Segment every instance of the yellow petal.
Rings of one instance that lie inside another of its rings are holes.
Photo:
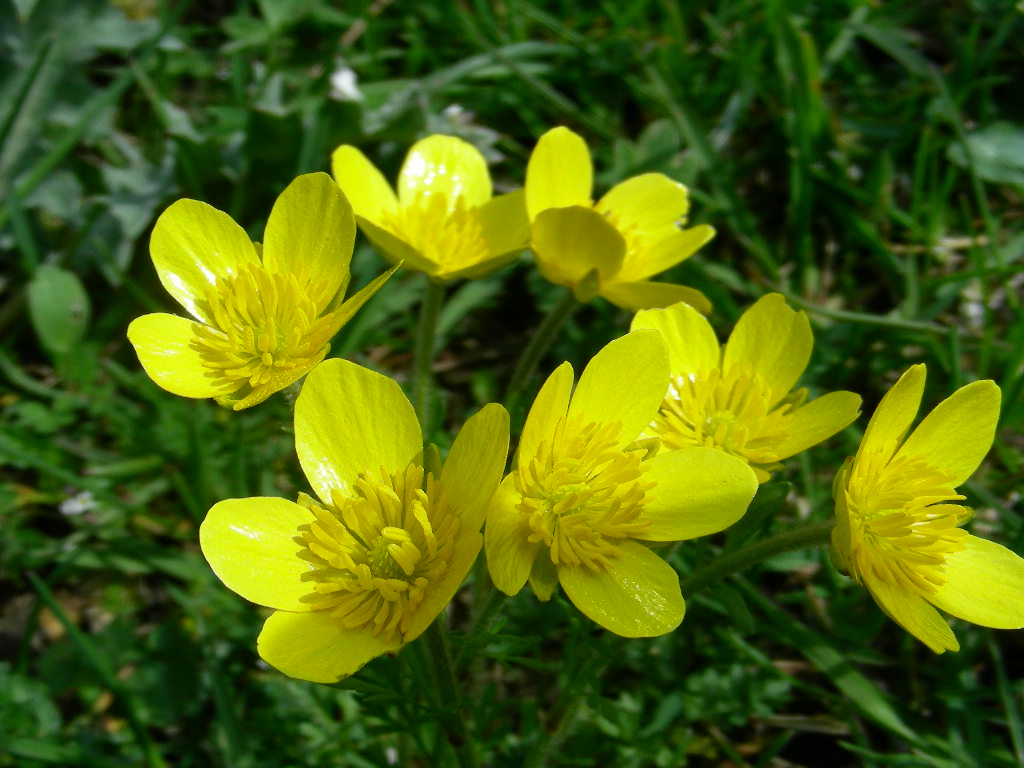
[[[389,231],[380,227],[368,220],[358,217],[359,226],[381,256],[395,265],[401,264],[407,268],[417,270],[433,276],[439,271],[440,265],[428,259],[412,246]]]
[[[195,335],[193,328],[195,321],[164,313],[156,313],[142,316],[133,320],[128,329],[128,338],[135,348],[141,364],[151,379],[165,390],[182,397],[197,398],[209,398],[223,394],[235,385],[211,374],[212,370],[204,366],[201,357],[191,343]]]
[[[860,413],[861,397],[851,392],[839,391],[826,394],[796,409],[786,424],[787,431],[782,440],[772,447],[779,461],[792,456],[836,434],[854,421]]]
[[[528,246],[530,235],[530,226],[525,207],[525,197],[522,189],[512,193],[495,197],[480,207],[478,213],[484,239],[489,253],[498,258],[511,254],[517,254]]]
[[[465,580],[479,553],[483,542],[483,537],[477,530],[470,532],[460,532],[451,558],[447,564],[447,568],[441,577],[431,584],[422,602],[417,606],[404,635],[404,643],[410,642],[419,636],[443,612]]]
[[[545,547],[539,547],[529,575],[529,584],[536,598],[541,602],[546,602],[551,599],[559,584],[557,570],[551,560],[549,552]]]
[[[310,611],[308,599],[314,592],[312,582],[303,578],[313,570],[312,564],[298,556],[303,547],[295,541],[301,527],[315,521],[314,514],[299,505],[281,498],[257,497],[220,501],[212,507],[200,527],[199,538],[202,551],[214,572],[228,588],[252,602],[279,610]]]
[[[666,341],[669,351],[670,373],[673,377],[691,375],[702,376],[720,366],[720,348],[716,335],[709,322],[693,307],[685,303],[676,303],[665,309],[642,310],[635,315],[630,330],[654,329],[660,332]]]
[[[865,584],[878,605],[885,613],[905,630],[925,644],[936,653],[959,650],[959,645],[951,629],[935,608],[916,593],[902,590],[883,581],[867,578]]]
[[[573,206],[590,207],[593,182],[593,170],[587,145],[581,137],[565,127],[556,127],[540,137],[528,161],[525,185],[526,204],[529,217],[532,222],[543,210]]]
[[[946,563],[942,573],[947,582],[927,598],[938,608],[954,616],[981,626],[1004,629],[1016,629],[1024,627],[1024,560],[1009,549],[993,542],[969,535],[964,549],[946,556]]]
[[[356,215],[374,222],[380,222],[384,213],[394,212],[398,207],[398,201],[394,192],[382,174],[365,156],[358,148],[348,145],[342,145],[335,150],[332,156],[332,173],[336,182],[345,194],[353,208]]]
[[[247,234],[227,214],[199,201],[184,199],[172,204],[157,220],[150,241],[151,256],[161,282],[167,291],[193,316],[204,321],[209,320],[200,307],[207,290],[216,285],[217,279],[235,275],[243,265],[259,262],[255,247]]]
[[[686,286],[642,280],[633,282],[613,282],[601,288],[600,295],[616,305],[628,310],[635,311],[643,309],[667,307],[682,302],[688,304],[702,314],[707,314],[711,308],[711,303],[699,290]]]
[[[293,613],[277,611],[267,619],[257,641],[258,652],[267,663],[290,677],[317,683],[331,684],[355,673],[373,658],[388,653],[394,653],[404,645],[400,639],[386,641],[363,630],[347,630],[327,610],[307,613]]]
[[[635,542],[627,540],[621,544],[612,568],[596,574],[585,568],[562,565],[558,567],[559,580],[567,596],[582,613],[603,627],[623,637],[651,637],[665,634],[679,626],[685,612],[685,603],[680,590],[678,576],[668,564],[652,551]]]
[[[484,544],[489,574],[496,588],[507,595],[516,595],[527,582],[539,544],[527,541],[531,532],[525,516],[516,509],[516,504],[521,500],[515,489],[513,478],[511,474],[502,481],[489,509],[484,534]]]
[[[217,403],[237,411],[245,409],[263,402],[271,396],[289,386],[304,376],[323,360],[330,349],[329,343],[313,357],[307,359],[304,365],[286,369],[265,370],[263,374],[267,377],[264,383],[248,391],[235,392],[217,397]]]
[[[790,308],[781,294],[767,294],[745,311],[738,321],[725,347],[723,355],[723,369],[727,370],[734,365],[748,364],[763,377],[771,394],[769,401],[774,405],[792,390],[809,362],[813,339],[807,315]]]
[[[446,460],[441,476],[442,483],[454,508],[458,510],[462,521],[460,532],[479,531],[492,498],[504,473],[509,445],[509,417],[507,411],[500,405],[491,402],[467,420],[458,433]]]
[[[618,447],[623,447],[635,440],[651,421],[661,404],[668,387],[669,377],[668,352],[664,340],[658,332],[651,330],[637,330],[610,342],[595,355],[585,368],[570,402],[568,416],[570,421],[578,415],[584,425],[591,422],[602,424],[617,422],[622,424]]]
[[[345,360],[331,359],[320,364],[306,379],[295,404],[295,432],[296,450],[303,470],[312,487],[322,500],[329,500],[332,489],[351,495],[353,483],[360,472],[379,474],[382,467],[389,475],[405,469],[422,451],[422,435],[413,407],[394,380]]]
[[[675,230],[656,242],[652,243],[645,250],[629,251],[619,275],[619,279],[625,282],[639,281],[664,271],[687,259],[713,238],[716,233],[714,229],[708,225],[701,225],[682,231]]]
[[[866,453],[886,453],[890,459],[915,419],[919,408],[926,378],[926,368],[924,364],[916,364],[908,369],[883,397],[868,423],[857,454],[858,457]]]
[[[621,265],[627,246],[620,233],[600,214],[590,208],[574,206],[543,211],[533,221],[531,245],[539,271],[550,282],[571,287],[582,283],[589,273],[596,272],[601,282],[612,279]]]
[[[647,173],[630,178],[612,187],[594,206],[601,213],[609,216],[622,231],[630,231],[640,240],[648,242],[659,242],[679,232],[678,224],[684,220],[689,208],[688,192],[686,186],[660,173]]]
[[[971,475],[991,448],[999,415],[1001,394],[998,386],[992,380],[982,380],[964,386],[943,401],[922,420],[897,452],[896,456],[925,458],[930,466],[952,473],[952,485],[959,485]]]
[[[378,292],[397,270],[398,266],[396,265],[373,280],[348,299],[343,302],[338,309],[333,324],[335,328],[334,333],[346,324],[363,305]]]
[[[457,199],[461,197],[467,207],[476,207],[488,201],[492,194],[491,181],[485,158],[475,146],[454,136],[434,135],[416,142],[407,155],[398,179],[398,199],[403,207],[415,203],[418,194],[428,195],[441,194],[445,196],[449,212],[455,209]]]
[[[300,176],[292,181],[276,201],[266,225],[263,247],[264,264],[270,272],[295,274],[302,286],[311,282],[325,286],[316,293],[324,297],[324,305],[317,308],[322,311],[337,292],[347,286],[355,234],[355,221],[351,205],[339,187],[325,173],[313,173]]]
[[[517,467],[524,472],[535,455],[542,440],[551,440],[559,420],[566,415],[573,384],[573,370],[569,362],[563,362],[546,380],[532,404],[525,423],[517,450]]]
[[[656,482],[644,507],[643,519],[651,522],[651,527],[636,537],[652,541],[681,541],[711,534],[725,529],[743,516],[758,487],[758,480],[746,462],[722,451],[710,448],[695,447],[680,449],[657,455],[643,463],[647,469],[643,480]]]

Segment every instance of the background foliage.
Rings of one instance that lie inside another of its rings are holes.
[[[427,674],[415,649],[373,663],[339,690],[289,680],[257,663],[258,611],[219,585],[197,550],[197,525],[212,502],[232,496],[293,495],[302,488],[283,397],[238,414],[164,394],[143,374],[124,335],[128,321],[145,311],[174,310],[146,255],[151,222],[175,198],[195,197],[228,212],[258,238],[274,198],[296,174],[325,169],[335,145],[355,142],[394,177],[408,144],[430,132],[458,133],[488,153],[499,189],[519,187],[532,143],[548,127],[564,123],[586,136],[595,153],[600,189],[643,170],[663,171],[692,187],[694,221],[711,222],[719,236],[669,278],[701,288],[716,304],[711,319],[724,334],[752,299],[778,289],[813,317],[817,346],[807,379],[813,390],[850,389],[864,394],[866,414],[910,362],[929,363],[928,407],[970,379],[994,377],[1005,393],[1001,427],[991,458],[968,486],[977,531],[1024,552],[1020,504],[1024,450],[1024,218],[1024,115],[1021,11],[1010,2],[660,2],[432,2],[16,0],[0,5],[0,242],[0,766],[379,766],[418,753],[416,765],[437,764],[432,724],[413,714],[428,689],[409,685]],[[493,765],[624,766],[736,765],[1009,766],[1024,762],[1021,710],[1024,634],[956,626],[964,650],[937,658],[886,619],[863,591],[835,572],[825,552],[781,557],[692,599],[682,629],[662,639],[630,642],[598,630],[560,600],[541,606],[527,593],[513,600],[470,672],[477,731]],[[437,368],[446,405],[439,441],[478,404],[497,397],[522,342],[556,295],[526,263],[449,291]],[[672,561],[684,575],[720,549],[801,520],[829,520],[831,475],[867,423],[864,417],[842,435],[800,457],[728,535],[678,548]],[[407,381],[419,278],[400,274],[342,333],[332,351]],[[566,358],[578,365],[629,325],[624,312],[598,302],[576,314],[542,370]],[[363,242],[354,263],[356,285],[380,271],[379,258]]]

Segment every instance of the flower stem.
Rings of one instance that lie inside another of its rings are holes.
[[[544,353],[549,349],[558,331],[566,320],[579,305],[571,289],[565,289],[565,293],[544,319],[517,361],[505,393],[504,401],[508,410],[512,412],[523,389]]]
[[[421,304],[419,321],[415,335],[414,350],[414,407],[421,426],[424,440],[429,442],[431,433],[430,424],[431,401],[433,386],[432,368],[436,326],[444,296],[444,284],[425,275],[427,282],[427,287]]]
[[[439,712],[440,719],[448,740],[456,754],[460,768],[479,768],[474,744],[470,736],[463,714],[459,692],[454,675],[450,656],[444,634],[443,615],[437,618],[423,634],[427,650],[435,669],[439,688],[440,699],[443,704]]]
[[[828,544],[834,524],[830,522],[811,525],[803,525],[778,534],[768,539],[757,542],[721,556],[690,574],[680,585],[683,596],[689,596],[723,578],[776,555],[795,550],[811,547],[820,547]]]

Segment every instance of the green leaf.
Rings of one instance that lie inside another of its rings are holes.
[[[51,265],[42,265],[28,285],[28,297],[30,316],[36,333],[44,347],[52,354],[58,355],[67,354],[83,337],[89,322],[90,308],[88,296],[78,277],[70,271]]]

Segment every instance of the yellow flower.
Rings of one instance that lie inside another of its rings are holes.
[[[650,281],[650,277],[687,259],[714,236],[715,230],[707,224],[680,230],[689,208],[687,187],[657,172],[639,175],[616,185],[596,203],[592,203],[593,169],[587,145],[580,136],[560,126],[545,133],[538,142],[528,162],[525,187],[526,205],[532,227],[531,245],[539,271],[550,282],[572,288],[579,302],[586,302],[599,295],[617,305],[631,310],[666,306],[683,300],[705,314],[712,305],[700,291],[689,287]]]
[[[409,151],[399,175],[397,196],[379,170],[355,147],[343,144],[333,152],[332,169],[336,181],[352,201],[359,224],[376,248],[389,260],[423,272],[439,281],[479,277],[509,262],[528,245],[528,229],[522,191],[492,198],[492,184],[484,156],[472,145],[454,136],[434,135],[417,142]]]
[[[281,498],[230,499],[212,507],[200,529],[200,545],[213,570],[225,585],[250,601],[276,610],[265,622],[257,646],[263,660],[289,676],[327,684],[352,674],[377,655],[395,652],[421,634],[452,599],[483,545],[480,530],[488,504],[501,478],[508,448],[508,415],[500,405],[490,404],[468,420],[455,441],[438,478],[423,467],[422,434],[412,406],[394,381],[344,360],[334,359],[322,363],[308,376],[297,399],[295,414],[296,449],[302,468],[319,499],[301,494],[297,504]]]
[[[650,445],[635,442],[659,407],[668,377],[668,355],[662,338],[652,331],[637,331],[609,343],[589,362],[572,396],[573,371],[569,363],[562,364],[545,382],[529,412],[517,453],[514,471],[502,481],[486,519],[485,546],[489,571],[498,590],[513,596],[529,581],[538,599],[549,600],[558,583],[579,610],[606,629],[626,637],[656,636],[671,631],[681,622],[685,608],[677,575],[646,543],[684,540],[721,531],[743,515],[758,486],[753,473],[742,461],[718,451],[698,447],[649,456]]]
[[[857,394],[843,391],[829,393],[806,404],[807,389],[792,390],[808,364],[814,341],[806,314],[790,309],[781,294],[768,294],[757,301],[739,319],[724,349],[720,349],[715,333],[706,319],[686,304],[636,313],[631,327],[656,329],[662,333],[669,346],[671,376],[668,391],[646,434],[660,438],[664,447],[711,446],[747,461],[763,484],[782,466],[779,462],[832,436],[857,418],[861,400]]]
[[[278,198],[267,222],[263,246],[253,242],[228,215],[204,203],[187,199],[176,201],[157,219],[150,245],[152,259],[163,286],[195,319],[160,313],[141,316],[129,324],[128,335],[146,372],[162,389],[187,398],[212,398],[237,410],[253,406],[302,377],[326,356],[331,338],[380,287],[392,272],[382,275],[344,302],[356,226],[349,202],[325,173],[298,176]]]
[[[883,398],[868,425],[856,456],[848,459],[835,478],[833,489],[837,519],[832,538],[832,556],[838,567],[867,588],[883,612],[937,653],[960,650],[958,642],[936,608],[972,623],[995,628],[1021,628],[1024,624],[1024,559],[998,544],[974,536],[959,527],[971,517],[971,510],[957,503],[965,498],[955,490],[973,473],[992,445],[999,413],[1000,389],[989,379],[968,384],[941,403],[907,436],[908,431],[918,413],[926,375],[924,364],[912,366]]]

